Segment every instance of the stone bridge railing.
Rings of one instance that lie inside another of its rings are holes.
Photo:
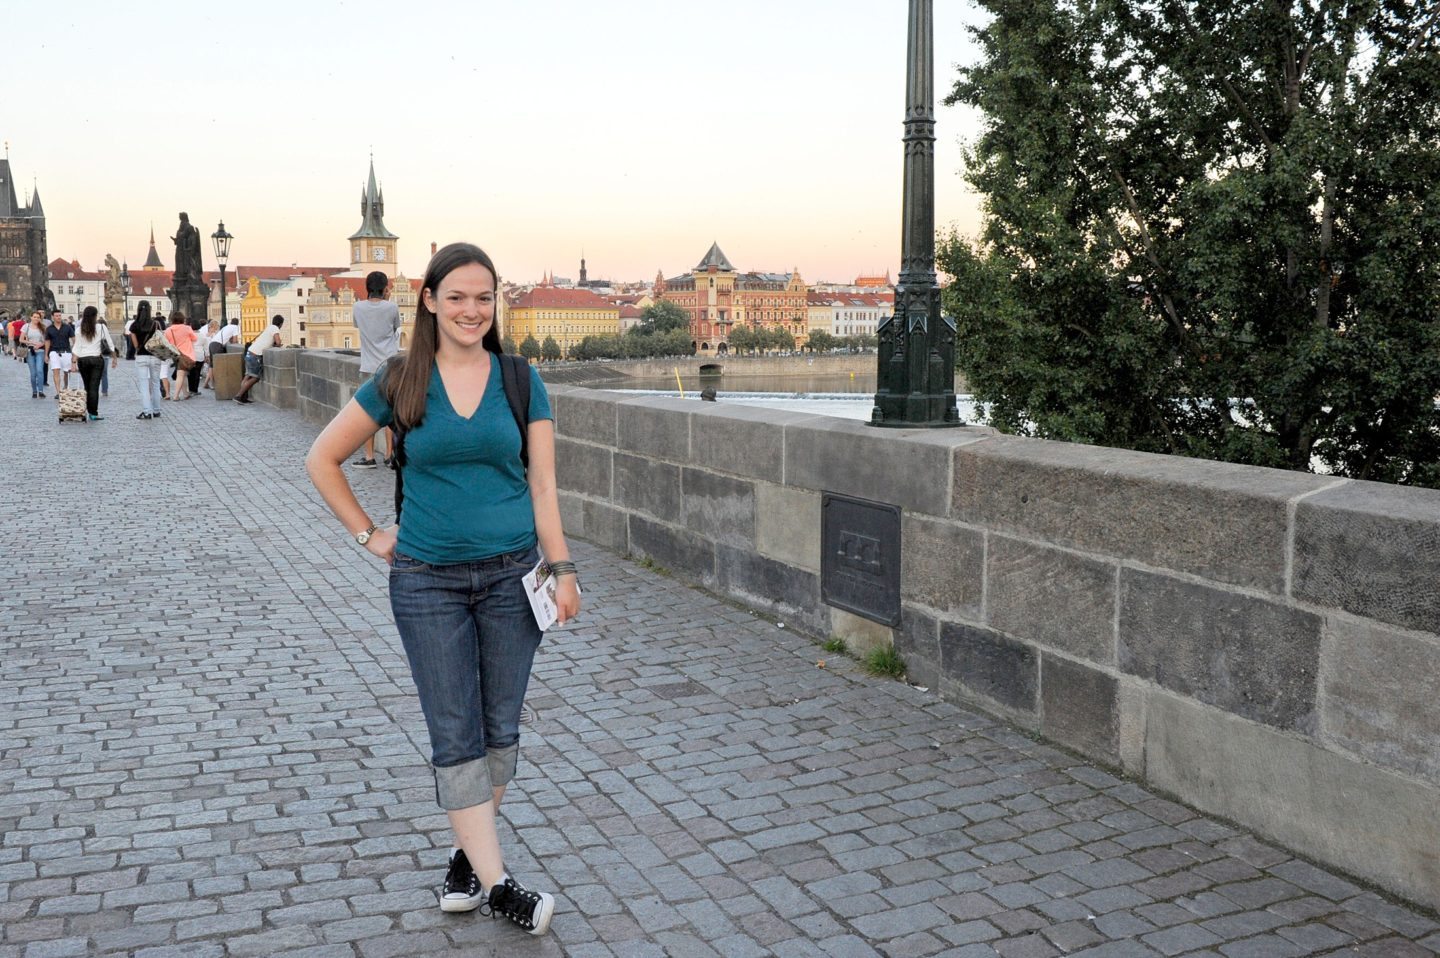
[[[833,418],[554,386],[562,507],[569,532],[619,552],[649,557],[675,573],[776,615],[818,636],[840,635],[856,646],[890,643],[905,657],[911,681],[996,713],[1201,808],[1430,907],[1440,907],[1440,492],[997,435],[986,429],[885,431]],[[901,507],[902,615],[892,630],[824,604],[821,597],[821,496],[826,490]],[[359,383],[355,358],[285,350],[260,398],[326,422]]]

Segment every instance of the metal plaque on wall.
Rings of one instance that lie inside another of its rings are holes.
[[[901,507],[823,491],[822,495],[821,566],[822,599],[825,603],[891,627],[899,626],[901,619]]]

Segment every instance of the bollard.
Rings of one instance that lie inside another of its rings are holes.
[[[214,396],[218,401],[229,401],[238,394],[243,376],[243,355],[238,352],[225,352],[212,355]]]

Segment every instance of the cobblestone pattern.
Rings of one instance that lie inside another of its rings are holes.
[[[379,958],[396,955],[743,956],[962,956],[968,958],[1365,955],[1407,958],[1440,952],[1440,923],[1025,736],[904,684],[871,679],[790,630],[580,543],[589,609],[576,626],[548,636],[537,664],[520,773],[503,808],[502,838],[514,873],[559,893],[553,933],[539,940],[478,915],[442,915],[435,901],[449,836],[434,799],[424,729],[385,597],[385,576],[329,519],[300,466],[315,429],[288,412],[201,399],[165,406],[161,420],[139,423],[129,367],[120,365],[101,423],[56,425],[52,401],[29,400],[23,365],[0,360],[0,416],[12,432],[4,475],[12,503],[41,506],[47,517],[11,518],[0,537],[9,573],[0,616],[0,958],[88,955]],[[359,473],[356,488],[377,516],[388,513],[389,473]]]

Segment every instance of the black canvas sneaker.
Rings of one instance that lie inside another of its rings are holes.
[[[440,903],[443,912],[469,912],[480,906],[484,900],[480,880],[472,868],[463,850],[455,850],[451,856],[447,873],[443,886]]]
[[[351,463],[353,468],[366,469],[373,469],[377,468],[377,463],[375,459],[371,458],[359,458]]]
[[[554,909],[554,899],[550,894],[528,890],[513,878],[507,875],[502,883],[498,884],[491,889],[488,899],[481,907],[481,914],[497,918],[503,916],[531,934],[537,936],[542,935],[548,930]]]

